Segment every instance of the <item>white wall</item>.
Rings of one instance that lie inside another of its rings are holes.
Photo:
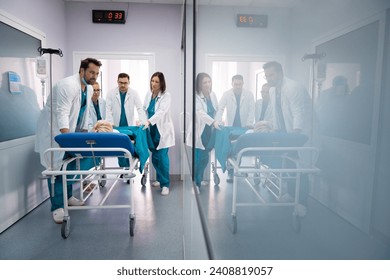
[[[63,0],[36,0],[32,1],[28,0],[1,0],[1,4],[0,9],[1,9],[8,13],[45,33],[46,37],[46,48],[60,49],[66,53],[66,40],[65,33],[66,29],[65,12],[65,5]],[[59,56],[53,54],[53,64],[55,67],[53,73],[53,77],[54,83],[65,76],[65,64],[67,57],[60,58]],[[37,57],[39,54],[37,51]]]
[[[290,53],[291,23],[290,25],[291,13],[289,9],[273,8],[261,8],[241,6],[200,6],[197,20],[198,24],[197,29],[197,72],[206,71],[206,54],[216,54],[230,56],[279,56],[284,57]],[[236,26],[236,14],[240,13],[255,14],[264,14],[268,15],[268,26],[265,28],[245,28]]]

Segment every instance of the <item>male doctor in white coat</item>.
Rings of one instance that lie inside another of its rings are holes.
[[[226,108],[226,117],[225,124],[226,126],[245,127],[253,128],[254,122],[255,112],[255,103],[253,94],[249,91],[243,88],[244,83],[242,75],[236,75],[232,77],[232,88],[224,93],[219,103],[219,107],[215,117],[217,121],[221,122],[224,111]]]
[[[117,80],[118,86],[108,93],[106,100],[106,108],[107,120],[115,126],[131,126],[145,124],[146,120],[147,120],[145,112],[143,108],[143,104],[137,92],[130,88],[130,76],[126,73],[120,73]],[[138,118],[137,122],[134,118],[134,107],[138,111]]]
[[[280,63],[275,61],[271,61],[263,65],[265,75],[267,82],[271,87],[269,93],[270,97],[270,101],[269,105],[272,110],[271,120],[273,127],[276,131],[291,133],[307,133],[309,128],[310,103],[310,97],[306,89],[299,83],[284,76],[283,69]],[[297,209],[299,216],[304,216],[306,213],[306,208],[309,191],[309,180],[307,174],[301,175],[300,186],[299,203]],[[280,202],[286,202],[293,201],[295,194],[295,184],[289,180],[287,193],[281,197]]]
[[[110,91],[107,97],[106,102],[106,113],[107,121],[111,123],[115,127],[124,127],[145,124],[146,120],[146,116],[141,99],[136,91],[130,88],[130,76],[126,73],[119,73],[117,79],[118,87]],[[129,167],[129,160],[120,156],[118,159],[118,163],[120,167]],[[134,108],[138,109],[137,110],[139,119],[136,122],[134,119]]]
[[[90,105],[93,89],[91,85],[95,83],[100,71],[101,62],[93,58],[86,58],[80,63],[79,73],[65,78],[61,80],[53,87],[53,91],[49,96],[47,101],[38,121],[35,150],[40,153],[41,160],[41,164],[47,168],[57,170],[61,168],[64,157],[64,152],[53,152],[53,160],[51,163],[51,157],[45,158],[44,153],[45,150],[52,147],[58,147],[58,144],[54,141],[54,137],[62,133],[66,133],[80,131],[88,131],[89,117],[88,109]],[[55,223],[62,223],[64,215],[63,204],[63,197],[62,176],[56,176],[53,194],[50,181],[48,178],[50,197],[52,205],[51,209]],[[78,206],[84,203],[72,196],[72,185],[70,181],[67,187],[68,199],[69,206]]]
[[[286,132],[301,132],[307,129],[308,119],[307,117],[310,109],[310,98],[306,89],[301,85],[295,81],[284,76],[283,70],[281,64],[275,61],[271,61],[263,65],[265,75],[267,82],[271,87],[269,91],[270,100],[269,105],[272,110],[272,121],[274,129]]]
[[[222,119],[225,108],[226,108],[226,116],[225,125],[227,126],[240,127],[253,128],[254,123],[255,119],[255,103],[253,94],[249,91],[244,89],[243,88],[244,83],[242,75],[236,75],[232,77],[232,88],[224,93],[219,103],[219,107],[215,117],[215,119],[218,123],[222,123]],[[229,183],[233,182],[233,169],[228,166],[228,175],[227,182]]]
[[[93,93],[90,104],[89,109],[89,123],[90,121],[89,131],[91,131],[96,122],[100,120],[105,120],[106,118],[106,103],[105,99],[101,96],[101,90],[100,85],[97,81],[92,85],[93,87]]]

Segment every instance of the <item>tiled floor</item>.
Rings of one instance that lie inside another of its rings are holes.
[[[136,222],[134,238],[129,236],[129,209],[109,209],[78,211],[71,211],[71,234],[66,240],[61,237],[60,226],[52,222],[49,201],[45,202],[0,235],[0,259],[36,259],[40,260],[53,259],[108,259],[113,260],[124,259],[151,260],[168,259],[183,260],[183,185],[181,181],[172,182],[170,194],[162,197],[158,188],[148,186],[140,187],[139,178],[136,176],[134,187]],[[213,250],[217,259],[296,259],[300,260],[313,259],[327,260],[352,259],[390,259],[390,247],[362,232],[313,199],[309,200],[307,216],[302,220],[302,227],[300,233],[295,232],[292,225],[292,209],[277,207],[242,207],[237,209],[237,233],[232,232],[231,202],[232,184],[225,183],[225,179],[221,173],[221,186],[208,185],[201,187],[200,199],[206,218]],[[122,181],[112,196],[114,203],[122,203],[129,197],[129,186]],[[239,198],[249,202],[254,199],[248,188],[241,181]],[[99,189],[92,197],[92,201],[99,197]]]
[[[110,259],[114,260],[121,259],[183,259],[183,251],[182,240],[183,236],[182,221],[182,181],[172,182],[170,195],[166,196],[160,196],[160,189],[148,186],[140,187],[139,178],[135,178],[134,193],[136,221],[134,237],[129,236],[129,209],[105,209],[74,211],[70,211],[71,221],[71,233],[67,239],[63,239],[60,232],[61,226],[56,224],[52,221],[49,201],[45,202],[29,214],[5,231],[0,236],[0,259]],[[129,196],[129,186],[125,183],[121,182],[111,196],[115,203],[125,204]],[[96,200],[100,194],[98,189],[91,198]]]

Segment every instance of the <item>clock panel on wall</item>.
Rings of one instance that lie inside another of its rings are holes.
[[[125,15],[125,11],[123,10],[92,10],[92,19],[93,23],[119,23],[124,24],[126,21]]]

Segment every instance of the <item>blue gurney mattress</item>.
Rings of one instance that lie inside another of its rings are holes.
[[[57,135],[54,140],[59,144],[60,147],[67,148],[122,148],[130,152],[135,157],[135,151],[134,146],[130,139],[128,135],[124,134],[111,132],[90,133],[78,132],[73,133],[68,133]],[[72,156],[80,155],[86,157],[99,156],[97,157],[114,156],[123,156],[125,153],[118,151],[75,151],[69,150],[66,152]]]

